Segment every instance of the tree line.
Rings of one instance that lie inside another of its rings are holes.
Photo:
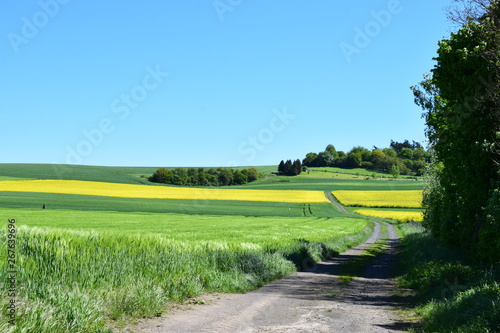
[[[163,168],[158,168],[150,178],[149,176],[149,181],[159,183],[184,186],[222,186],[241,185],[258,180],[262,176],[256,168],[240,169],[235,169],[219,167],[220,168],[211,168],[207,170],[203,168],[177,168],[170,170]]]
[[[302,165],[301,161],[298,159],[292,162],[292,160],[287,160],[285,163],[282,159],[278,167],[278,174],[280,175],[293,176],[299,175],[302,171]]]
[[[426,132],[434,157],[428,173],[428,179],[424,193],[425,220],[424,224],[434,235],[447,244],[463,250],[472,256],[486,262],[500,262],[500,98],[500,1],[473,0],[464,2],[465,10],[451,12],[452,20],[460,24],[460,28],[448,38],[439,41],[435,65],[430,74],[425,75],[423,81],[412,87],[416,104],[423,108],[426,122]]]
[[[364,168],[370,170],[387,173],[417,176],[423,175],[427,163],[430,162],[431,154],[422,147],[420,143],[413,141],[411,144],[407,139],[403,142],[391,141],[390,148],[381,148],[375,147],[371,150],[358,146],[352,148],[349,152],[337,151],[332,144],[328,145],[324,151],[317,153],[313,152],[307,153],[301,164],[308,167],[330,167],[353,168]]]

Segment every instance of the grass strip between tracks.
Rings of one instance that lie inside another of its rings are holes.
[[[388,239],[387,241],[388,233],[387,227],[385,224],[381,223],[380,237],[376,242],[368,247],[358,256],[342,264],[340,269],[341,275],[339,278],[339,285],[344,286],[348,286],[353,280],[357,276],[361,275],[366,266],[370,264],[376,258],[387,250],[388,246]]]

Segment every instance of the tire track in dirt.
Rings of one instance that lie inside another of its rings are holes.
[[[146,320],[130,330],[138,332],[303,332],[400,332],[402,327],[393,310],[397,305],[392,298],[394,284],[391,278],[391,267],[394,261],[397,236],[393,226],[388,224],[388,251],[369,264],[361,276],[354,279],[348,287],[339,286],[339,268],[341,264],[361,254],[363,250],[377,241],[380,237],[380,224],[375,221],[375,230],[366,242],[332,259],[320,263],[308,269],[273,282],[257,290],[244,294],[205,295],[209,305],[198,305],[188,310],[179,310],[160,318]]]

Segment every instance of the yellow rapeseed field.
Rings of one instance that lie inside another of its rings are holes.
[[[414,221],[419,222],[423,221],[423,213],[419,212],[401,211],[390,211],[380,210],[362,209],[353,211],[363,215],[375,217],[392,219],[397,220],[403,222]]]
[[[346,191],[343,190],[339,191],[333,191],[332,194],[343,204],[349,206],[372,207],[386,207],[390,208],[394,207],[409,208],[420,208],[422,199],[422,191],[417,190],[391,191]]]
[[[0,191],[32,192],[71,194],[115,197],[136,198],[167,199],[221,200],[254,201],[284,202],[299,203],[314,203],[329,202],[322,191],[266,190],[258,190],[201,188],[154,186],[113,183],[67,180],[19,180],[17,181],[0,181]]]

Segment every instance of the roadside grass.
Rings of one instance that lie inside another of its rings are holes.
[[[500,332],[500,326],[500,270],[499,265],[485,267],[469,259],[462,253],[451,250],[443,245],[429,234],[408,224],[401,224],[400,228],[404,235],[401,241],[401,272],[398,281],[398,286],[402,288],[409,288],[416,291],[416,296],[410,305],[409,316],[414,316],[421,322],[413,330],[419,332]]]
[[[18,271],[16,327],[7,325],[6,308],[0,314],[0,332],[107,332],[122,319],[160,316],[168,302],[175,302],[207,292],[245,292],[256,288],[270,281],[290,274],[296,270],[343,251],[364,241],[371,232],[372,227],[367,220],[358,219],[276,218],[271,217],[255,218],[240,217],[202,216],[198,222],[180,223],[182,216],[169,216],[161,223],[163,214],[143,214],[139,217],[129,214],[113,218],[117,213],[104,214],[100,211],[101,219],[92,224],[91,212],[76,212],[76,219],[63,218],[71,212],[51,211],[41,223],[37,218],[43,215],[27,216],[18,215],[21,210],[7,211],[2,209],[2,214],[14,214],[11,218],[18,218],[16,251]],[[0,282],[4,291],[7,283],[7,260],[1,263]],[[0,251],[6,252],[6,232],[1,232]],[[25,226],[35,221],[39,227]],[[121,221],[125,217],[139,222]]]
[[[368,265],[375,259],[384,252],[388,249],[388,239],[387,241],[388,233],[387,227],[384,223],[380,223],[381,227],[380,234],[380,239],[373,244],[368,247],[358,256],[353,259],[346,262],[341,265],[340,270],[339,285],[344,286],[348,286],[352,281],[356,277],[361,275],[366,267]]]

